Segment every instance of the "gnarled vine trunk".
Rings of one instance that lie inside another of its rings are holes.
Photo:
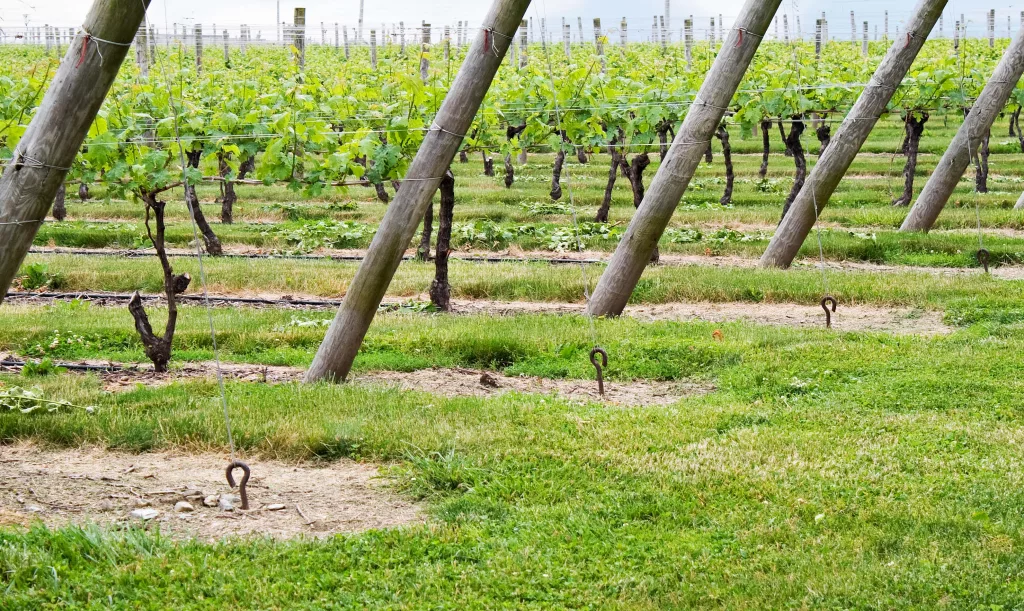
[[[435,277],[431,285],[430,292],[432,304],[440,310],[446,312],[451,311],[451,290],[449,279],[448,263],[451,251],[451,240],[455,199],[454,193],[455,181],[454,176],[450,169],[445,174],[439,186],[440,198],[439,226],[437,240],[437,250],[435,260]]]
[[[830,143],[831,139],[831,128],[824,119],[822,119],[815,131],[820,146],[818,155],[820,156],[824,154]]]
[[[762,120],[760,124],[762,139],[762,162],[759,171],[759,176],[762,180],[766,178],[769,163],[770,149],[770,133],[772,125],[772,121],[768,120]]]
[[[480,151],[483,159],[484,172],[485,176],[491,177],[495,177],[494,168],[494,163],[493,158],[489,157],[486,151]]]
[[[233,205],[237,202],[237,197],[235,192],[234,183],[227,178],[230,173],[230,167],[227,161],[227,155],[223,153],[218,153],[219,176],[223,179],[222,186],[223,193],[221,201],[222,205],[221,210],[221,220],[222,224],[233,224]]]
[[[507,188],[511,188],[515,180],[515,170],[512,161],[511,153],[505,154],[504,163],[505,174],[504,183]],[[517,126],[509,126],[506,131],[506,139],[510,142],[521,134],[527,127],[525,123]]]
[[[58,188],[54,201],[52,212],[53,217],[58,221],[63,221],[66,217],[66,186],[62,183]]]
[[[622,159],[622,154],[615,145],[616,139],[614,137],[608,147],[608,151],[611,158],[611,164],[603,200],[595,218],[595,222],[603,223],[608,221],[614,188]]]
[[[1022,153],[1024,153],[1024,131],[1021,130],[1020,123],[1020,119],[1022,107],[1018,106],[1011,119],[1014,130],[1015,130],[1019,145]]]
[[[556,153],[553,169],[550,196],[553,201],[558,201],[562,196],[562,189],[560,184],[562,171],[564,166],[565,158],[565,148],[564,144],[566,139],[564,132],[561,135],[563,142]]]
[[[903,171],[904,181],[904,190],[900,197],[893,201],[892,206],[908,206],[913,199],[913,189],[919,150],[919,146],[924,127],[929,117],[927,113],[922,113],[920,118],[915,117],[914,113],[908,113],[905,123],[906,163]]]
[[[80,183],[78,191],[78,195],[80,199],[80,201],[84,202],[90,199],[90,191],[88,185],[84,183]]]
[[[428,206],[423,221],[423,227],[420,244],[417,250],[417,259],[424,262],[429,261],[432,236],[433,214],[433,201]]]
[[[187,207],[191,215],[202,235],[207,252],[211,255],[216,256],[223,254],[222,246],[205,217],[200,205],[194,185],[186,184],[184,188]],[[198,169],[202,155],[202,150],[195,150],[186,152],[188,167]]]
[[[785,140],[786,146],[794,160],[795,172],[794,184],[785,202],[782,216],[783,220],[803,186],[806,178],[807,171],[805,154],[802,146],[801,137],[806,127],[801,116],[797,115],[792,118],[790,131]]]
[[[636,154],[630,162],[624,154],[621,158],[620,167],[622,172],[630,182],[633,195],[634,207],[638,209],[642,203],[645,193],[645,188],[643,182],[643,173],[650,164],[650,159],[648,153]],[[651,258],[651,263],[657,263],[661,260],[659,250],[655,248]]]
[[[155,335],[138,291],[133,295],[128,307],[144,347],[145,354],[152,361],[157,372],[166,372],[170,360],[177,319],[177,310],[176,297],[188,288],[191,278],[188,274],[174,275],[165,247],[165,225],[164,218],[166,203],[156,199],[156,194],[140,193],[146,209],[145,227],[162,266],[165,296],[167,300],[168,314],[163,337]],[[156,233],[154,234],[150,225],[151,217],[155,217]]]
[[[978,152],[975,156],[974,160],[976,173],[975,178],[975,191],[978,193],[988,193],[987,181],[989,174],[989,163],[990,147],[991,129],[987,129],[982,139]]]
[[[726,185],[724,193],[720,200],[720,204],[725,205],[731,204],[732,200],[732,194],[734,189],[735,177],[732,159],[730,142],[728,130],[725,122],[720,124],[715,136],[720,140],[726,172]]]
[[[778,127],[784,147],[784,155],[787,157],[793,157],[793,152],[790,147],[788,138],[786,133],[784,124],[784,120],[780,118],[778,121]]]

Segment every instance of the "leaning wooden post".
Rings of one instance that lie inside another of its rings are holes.
[[[589,313],[598,316],[617,316],[621,314],[642,274],[723,117],[782,0],[747,0],[703,84],[644,198],[599,282],[589,305]]]
[[[789,267],[815,224],[821,212],[858,153],[918,54],[946,4],[946,0],[920,0],[907,24],[905,36],[895,40],[865,89],[809,175],[804,186],[777,230],[760,261],[762,267]]]
[[[343,381],[347,376],[360,346],[393,277],[440,183],[471,125],[528,7],[531,0],[494,0],[456,78],[402,183],[402,187],[388,208],[363,262],[349,287],[342,305],[306,376],[308,382],[323,380]]]
[[[1024,72],[1024,29],[1020,30],[1009,46],[938,164],[935,172],[931,175],[899,231],[929,231],[932,227],[976,153],[981,141],[1007,103],[1016,85]]]
[[[17,146],[12,159],[0,179],[0,299],[1,303],[51,206],[69,168],[72,164],[117,74],[143,19],[150,0],[95,0],[84,22],[83,33],[72,42],[42,102]]]

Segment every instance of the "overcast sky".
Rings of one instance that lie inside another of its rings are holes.
[[[164,23],[189,23],[216,24],[219,29],[246,23],[257,29],[266,29],[264,37],[268,39],[276,21],[277,0],[255,0],[216,2],[205,0],[153,0],[149,14],[152,24],[163,30]],[[406,25],[426,20],[436,25],[451,24],[464,19],[478,25],[490,4],[489,0],[366,0],[366,29],[405,20]],[[578,15],[587,20],[600,16],[605,22],[605,28],[615,27],[623,16],[629,17],[631,29],[649,29],[652,16],[664,12],[664,0],[535,0],[528,13],[536,21],[545,16],[550,24],[559,23],[562,17],[569,17],[574,24]],[[806,33],[813,29],[813,17],[827,10],[832,33],[849,31],[848,11],[852,9],[857,13],[857,22],[881,23],[883,11],[889,9],[892,28],[908,15],[914,4],[912,0],[893,2],[882,0],[784,0],[780,11],[794,15],[796,6],[803,17],[803,28]],[[91,4],[90,0],[0,0],[0,27],[10,28],[23,27],[26,13],[32,26],[45,24],[72,26],[80,23]],[[313,28],[321,22],[355,25],[358,19],[359,0],[289,0],[281,2],[281,19],[289,22],[295,5],[307,8],[307,22]],[[699,28],[705,24],[711,12],[724,14],[727,26],[742,5],[742,0],[672,0],[673,29],[680,30],[684,16],[694,14]],[[1018,15],[1024,7],[1024,0],[1019,4],[980,3],[958,0],[949,3],[946,14],[948,22],[963,11],[971,23],[983,30],[984,10],[996,8],[998,31],[1005,32],[1007,15]],[[1016,28],[1018,17],[1012,20]]]

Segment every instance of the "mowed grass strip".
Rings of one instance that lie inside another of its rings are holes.
[[[283,608],[292,606],[417,608],[423,605],[480,607],[771,608],[792,606],[857,608],[1013,606],[1019,601],[1024,567],[1020,444],[1024,443],[1020,371],[1024,335],[1017,327],[977,326],[951,337],[927,339],[729,327],[720,343],[705,325],[662,326],[699,353],[733,352],[737,358],[712,360],[706,370],[720,390],[667,407],[627,409],[524,395],[487,399],[454,399],[356,386],[228,385],[236,442],[258,470],[259,456],[298,460],[352,459],[391,462],[392,486],[427,505],[431,520],[424,527],[289,543],[250,541],[175,544],[146,532],[0,529],[0,563],[6,608],[23,609],[60,605],[134,608],[151,604],[188,608],[200,600],[228,600],[239,607]],[[72,446],[89,443],[136,452],[168,448],[225,451],[226,442],[216,383],[202,381],[107,395],[93,377],[63,375],[38,378],[3,376],[3,384],[38,384],[47,396],[98,406],[97,413],[0,414],[0,439]],[[650,339],[652,349],[670,340],[630,329],[631,341]],[[685,356],[654,352],[659,361],[680,362]]]

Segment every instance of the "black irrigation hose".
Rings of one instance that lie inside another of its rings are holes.
[[[544,263],[556,265],[599,264],[607,262],[600,259],[592,259],[504,257],[464,257],[454,256],[450,259],[473,263]],[[287,255],[265,254],[226,253],[213,258],[264,260],[270,259],[293,260],[307,260],[320,261],[324,260],[358,262],[362,261],[364,257],[360,255]],[[113,251],[77,249],[45,250],[31,249],[28,254],[44,255],[102,256],[128,258],[141,258],[155,256],[155,252],[139,250],[125,250]],[[188,254],[171,254],[170,257],[190,257]],[[415,260],[413,256],[404,256],[403,261]]]
[[[74,293],[9,291],[5,299],[33,298],[52,299],[56,300],[65,299],[78,299],[87,301],[102,300],[129,302],[133,298],[134,294],[102,293]],[[342,300],[272,299],[208,296],[210,303],[257,305],[291,305],[321,307],[339,307]],[[200,295],[177,295],[176,300],[186,302],[204,302],[208,299]],[[163,295],[140,295],[143,300],[157,300],[164,299]]]
[[[55,363],[54,366],[71,371],[111,373],[133,371],[140,371],[139,367],[134,365],[130,366],[108,364],[110,365],[94,365],[70,363]],[[7,368],[24,368],[30,364],[24,361],[4,360],[0,362],[0,370]]]

